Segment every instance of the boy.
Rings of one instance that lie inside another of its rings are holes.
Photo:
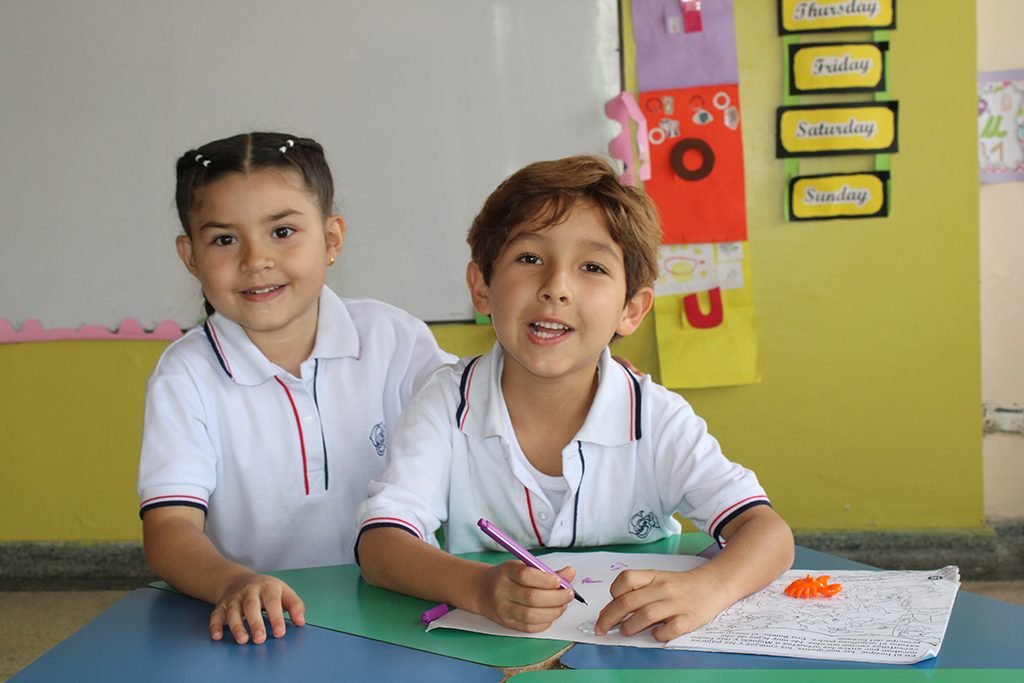
[[[444,523],[450,553],[501,549],[475,527],[484,516],[526,546],[578,547],[658,540],[681,530],[672,513],[679,511],[728,546],[707,564],[688,572],[624,571],[610,588],[613,599],[602,611],[594,629],[601,635],[617,624],[626,636],[654,626],[653,635],[663,642],[700,627],[738,599],[765,586],[791,565],[794,547],[789,526],[774,512],[753,473],[726,460],[702,421],[682,398],[647,379],[638,379],[610,357],[607,346],[615,336],[633,333],[652,306],[660,230],[654,206],[641,191],[619,185],[612,168],[597,157],[577,157],[529,165],[504,181],[487,200],[468,234],[473,256],[466,276],[476,310],[491,317],[498,341],[491,353],[440,370],[404,410],[392,446],[392,462],[359,510],[358,560],[369,583],[480,613],[508,628],[541,632],[563,613],[573,593],[560,589],[558,578],[512,560],[494,567],[449,555],[437,548],[433,533]],[[576,572],[568,566],[557,573],[571,581]]]

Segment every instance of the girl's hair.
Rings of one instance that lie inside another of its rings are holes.
[[[481,269],[485,282],[490,283],[494,263],[513,229],[530,223],[530,230],[540,230],[560,224],[578,202],[589,204],[603,217],[610,235],[623,250],[627,289],[627,301],[642,288],[653,283],[658,273],[657,254],[662,235],[657,211],[652,201],[642,190],[622,185],[610,164],[598,156],[575,156],[558,160],[537,162],[523,168],[507,178],[491,194],[474,220],[467,239],[473,260]]]
[[[248,173],[264,169],[296,170],[300,175],[308,191],[316,197],[322,216],[326,217],[333,212],[334,186],[331,172],[320,144],[314,140],[276,132],[251,132],[213,141],[187,152],[178,159],[176,166],[176,206],[183,229],[189,235],[189,214],[193,209],[197,191],[231,173]]]

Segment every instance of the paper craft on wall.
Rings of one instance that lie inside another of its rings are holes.
[[[734,84],[717,85],[645,92],[640,95],[640,106],[646,118],[650,145],[651,177],[644,187],[657,205],[662,219],[663,242],[671,244],[746,240],[747,236],[743,159],[738,87]]]
[[[777,111],[777,157],[879,153],[892,153],[898,151],[897,127],[898,102],[880,102],[868,104],[826,104],[779,107]]]
[[[637,151],[641,166],[649,160],[650,176],[643,186],[658,207],[663,233],[660,276],[656,286],[655,322],[662,383],[674,389],[758,382],[756,331],[754,327],[748,262],[744,261],[747,226],[740,101],[732,0],[701,2],[694,0],[634,0],[631,4],[639,104],[647,137],[638,138]],[[626,164],[627,174],[637,166],[623,143],[625,132],[613,143],[613,153]],[[610,103],[608,114],[622,121],[625,105]]]
[[[888,49],[888,42],[845,42],[841,43],[796,43],[789,45],[789,91],[790,95],[854,92],[869,92],[885,90],[885,54]]]
[[[713,245],[666,245],[661,248],[654,309],[661,383],[670,388],[697,388],[748,384],[760,382],[759,351],[751,282],[749,243],[725,243]]]
[[[789,220],[817,220],[841,218],[866,218],[887,216],[888,212],[888,172],[878,171],[849,174],[828,174],[809,176],[797,176],[790,179]]]
[[[874,30],[895,28],[895,0],[778,0],[778,27],[779,35],[794,33],[854,30]]]
[[[979,73],[978,88],[978,123],[980,176],[981,182],[988,183],[1024,180],[1024,69]]]

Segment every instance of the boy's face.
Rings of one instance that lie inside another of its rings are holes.
[[[576,376],[582,381],[591,381],[600,353],[616,333],[624,336],[633,333],[653,303],[653,291],[647,286],[626,302],[626,278],[622,248],[612,239],[602,216],[588,204],[577,204],[562,223],[539,230],[528,224],[513,229],[494,262],[490,284],[484,283],[482,273],[476,263],[469,264],[467,275],[476,310],[491,317],[497,337],[506,353],[504,382],[511,374],[552,380]]]

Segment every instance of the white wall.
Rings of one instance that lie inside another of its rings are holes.
[[[1012,182],[980,186],[981,321],[982,389],[984,403],[998,405],[1024,405],[1024,256],[1024,182]],[[1024,435],[999,434],[984,436],[985,514],[991,520],[1024,517]],[[978,38],[978,70],[985,71],[1024,68],[1024,46],[1020,32],[1024,22],[1024,3],[1019,0],[977,0]]]

